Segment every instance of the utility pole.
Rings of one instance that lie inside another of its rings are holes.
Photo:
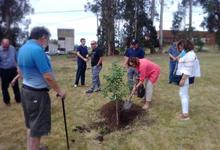
[[[159,44],[160,46],[159,49],[161,53],[163,49],[163,12],[164,4],[164,0],[161,0],[161,4],[160,15],[160,24],[159,29],[160,29]]]

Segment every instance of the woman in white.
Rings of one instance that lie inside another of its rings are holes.
[[[193,84],[191,82],[191,77],[200,77],[200,68],[199,61],[194,51],[194,45],[188,40],[186,40],[184,47],[186,53],[183,57],[179,59],[178,64],[178,68],[176,74],[178,75],[182,75],[182,77],[179,84],[180,88],[179,90],[180,100],[181,98],[182,111],[179,115],[178,118],[181,120],[189,120],[189,84]]]

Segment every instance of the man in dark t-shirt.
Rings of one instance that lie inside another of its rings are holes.
[[[100,91],[100,84],[101,86],[100,81],[99,74],[102,68],[103,54],[103,50],[99,48],[98,49],[97,42],[95,41],[91,41],[92,54],[91,58],[92,74],[92,86],[88,91],[87,89],[86,93],[91,93]]]
[[[81,44],[77,49],[77,69],[75,82],[74,87],[78,87],[79,81],[80,78],[81,80],[81,85],[84,86],[85,84],[85,74],[87,66],[86,63],[88,60],[88,53],[87,46],[85,46],[86,40],[83,38],[80,39]]]

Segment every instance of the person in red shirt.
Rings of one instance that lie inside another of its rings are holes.
[[[134,86],[131,94],[133,94],[141,84],[143,84],[145,80],[145,89],[146,87],[145,96],[145,103],[143,107],[143,109],[147,110],[149,107],[151,100],[153,92],[153,86],[157,81],[159,77],[160,73],[160,69],[159,65],[158,65],[147,59],[139,59],[136,57],[132,57],[128,59],[128,66],[135,67],[138,72],[140,77],[139,78],[139,82]]]

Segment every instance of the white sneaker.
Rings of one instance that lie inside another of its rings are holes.
[[[75,88],[78,87],[75,83],[74,86]]]

